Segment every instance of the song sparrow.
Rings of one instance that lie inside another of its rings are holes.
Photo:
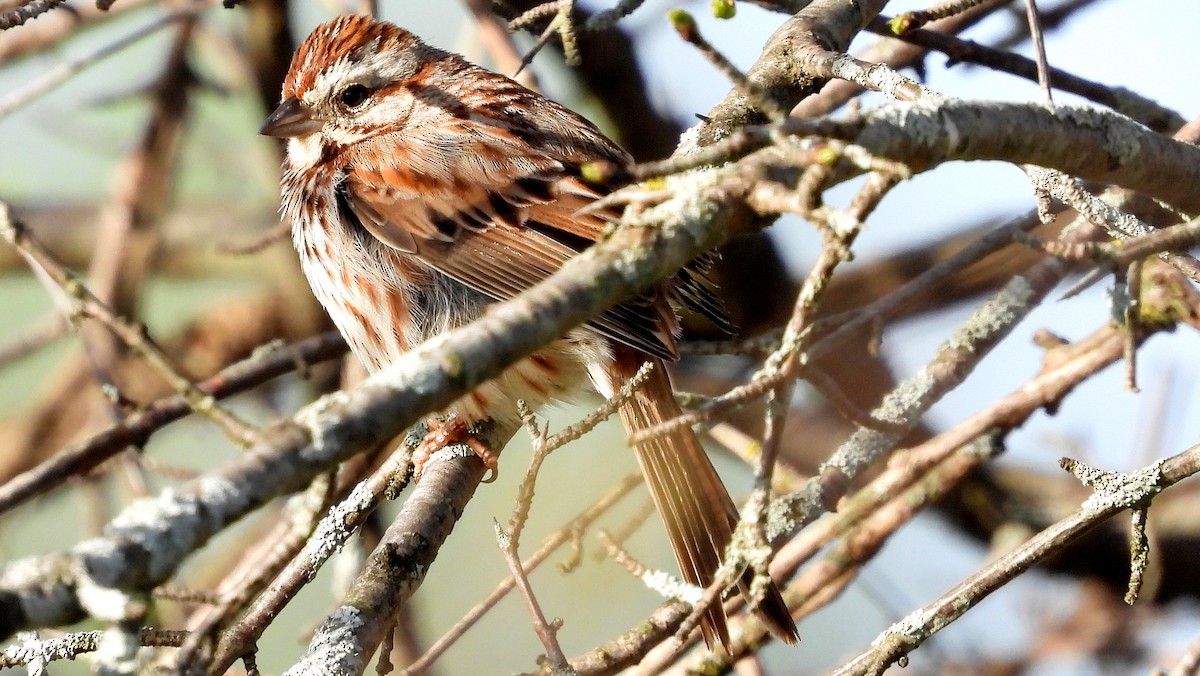
[[[489,303],[511,297],[545,278],[598,238],[616,214],[579,212],[602,194],[579,177],[581,164],[598,160],[625,164],[630,158],[580,116],[507,78],[428,45],[396,25],[350,15],[318,27],[298,48],[283,86],[282,101],[261,130],[263,134],[288,139],[282,186],[282,212],[293,224],[294,242],[312,288],[358,357],[372,370],[382,369],[419,342],[479,317]],[[697,263],[652,291],[613,308],[467,394],[444,413],[468,425],[492,418],[516,421],[518,398],[533,406],[568,397],[591,380],[597,390],[609,397],[648,360],[657,365],[648,383],[620,411],[627,430],[643,429],[681,414],[661,361],[677,357],[675,303],[683,303],[721,323],[726,321],[716,296],[702,283],[703,263]],[[687,582],[703,586],[710,584],[737,518],[735,507],[693,432],[684,430],[636,445],[636,454]],[[756,607],[771,628],[788,643],[796,641],[795,625],[774,585]],[[702,619],[705,640],[729,645],[725,614],[718,602]]]

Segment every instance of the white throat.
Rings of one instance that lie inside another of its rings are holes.
[[[316,133],[301,137],[289,138],[287,146],[289,159],[294,170],[312,169],[320,162],[322,155],[322,147],[320,134]]]

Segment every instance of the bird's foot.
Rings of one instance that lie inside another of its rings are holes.
[[[460,444],[468,446],[480,459],[489,473],[481,482],[488,483],[494,481],[498,474],[498,455],[473,434],[468,424],[458,417],[453,417],[448,420],[431,419],[426,422],[428,432],[413,455],[414,478],[419,479],[423,472],[424,467],[433,454],[451,445]]]

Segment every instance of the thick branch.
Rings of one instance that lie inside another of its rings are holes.
[[[740,184],[723,185],[721,172],[705,171],[670,181],[680,197],[645,211],[640,218],[575,259],[554,277],[517,298],[494,306],[482,320],[445,334],[421,346],[353,391],[332,394],[301,410],[293,419],[265,431],[261,443],[221,468],[174,491],[130,506],[107,527],[103,536],[79,544],[65,555],[75,573],[45,575],[37,573],[38,560],[7,565],[0,588],[0,616],[11,620],[0,628],[5,636],[26,627],[69,623],[84,617],[76,591],[81,582],[130,591],[150,589],[168,578],[186,557],[223,528],[274,497],[303,488],[313,477],[375,444],[401,434],[428,413],[445,407],[471,388],[498,374],[500,370],[611,306],[672,273],[689,260],[750,226],[751,213],[733,193]],[[36,618],[28,613],[32,605],[49,597],[55,604],[40,603]]]
[[[1200,193],[1193,189],[1200,177],[1200,148],[1157,134],[1119,114],[1081,106],[994,102],[966,102],[927,96],[918,103],[885,104],[853,120],[837,121],[827,118],[787,120],[782,129],[795,136],[816,136],[848,141],[860,146],[872,156],[901,163],[918,174],[950,161],[994,160],[1052,168],[1086,180],[1115,185],[1145,194],[1188,212],[1200,212]],[[725,141],[670,162],[636,166],[632,174],[640,180],[689,167],[723,162],[770,145],[775,126],[742,129]],[[860,168],[845,162],[831,180],[834,184],[862,172]]]
[[[315,633],[305,657],[288,671],[288,675],[315,674],[362,674],[386,634],[392,630],[399,610],[416,591],[484,475],[484,465],[467,449],[468,456],[429,464],[412,494],[367,560],[340,604],[327,617]],[[501,430],[489,443],[503,445],[515,430]]]

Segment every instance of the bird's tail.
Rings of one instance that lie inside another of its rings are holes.
[[[687,426],[675,431],[637,443],[635,449],[639,464],[654,502],[663,520],[684,579],[688,582],[703,588],[712,583],[738,518],[735,506],[694,432]],[[620,409],[621,418],[629,435],[645,430],[682,415],[662,360],[652,358],[654,366],[646,381]],[[795,644],[799,637],[794,622],[777,587],[772,583],[754,609],[770,630],[788,644]],[[647,358],[643,353],[617,345],[613,361],[605,368],[609,389],[614,392],[637,373]],[[716,601],[707,609],[700,626],[710,648],[717,644],[728,647],[729,639],[726,617],[722,604]],[[748,570],[739,586],[746,593],[752,576]]]

